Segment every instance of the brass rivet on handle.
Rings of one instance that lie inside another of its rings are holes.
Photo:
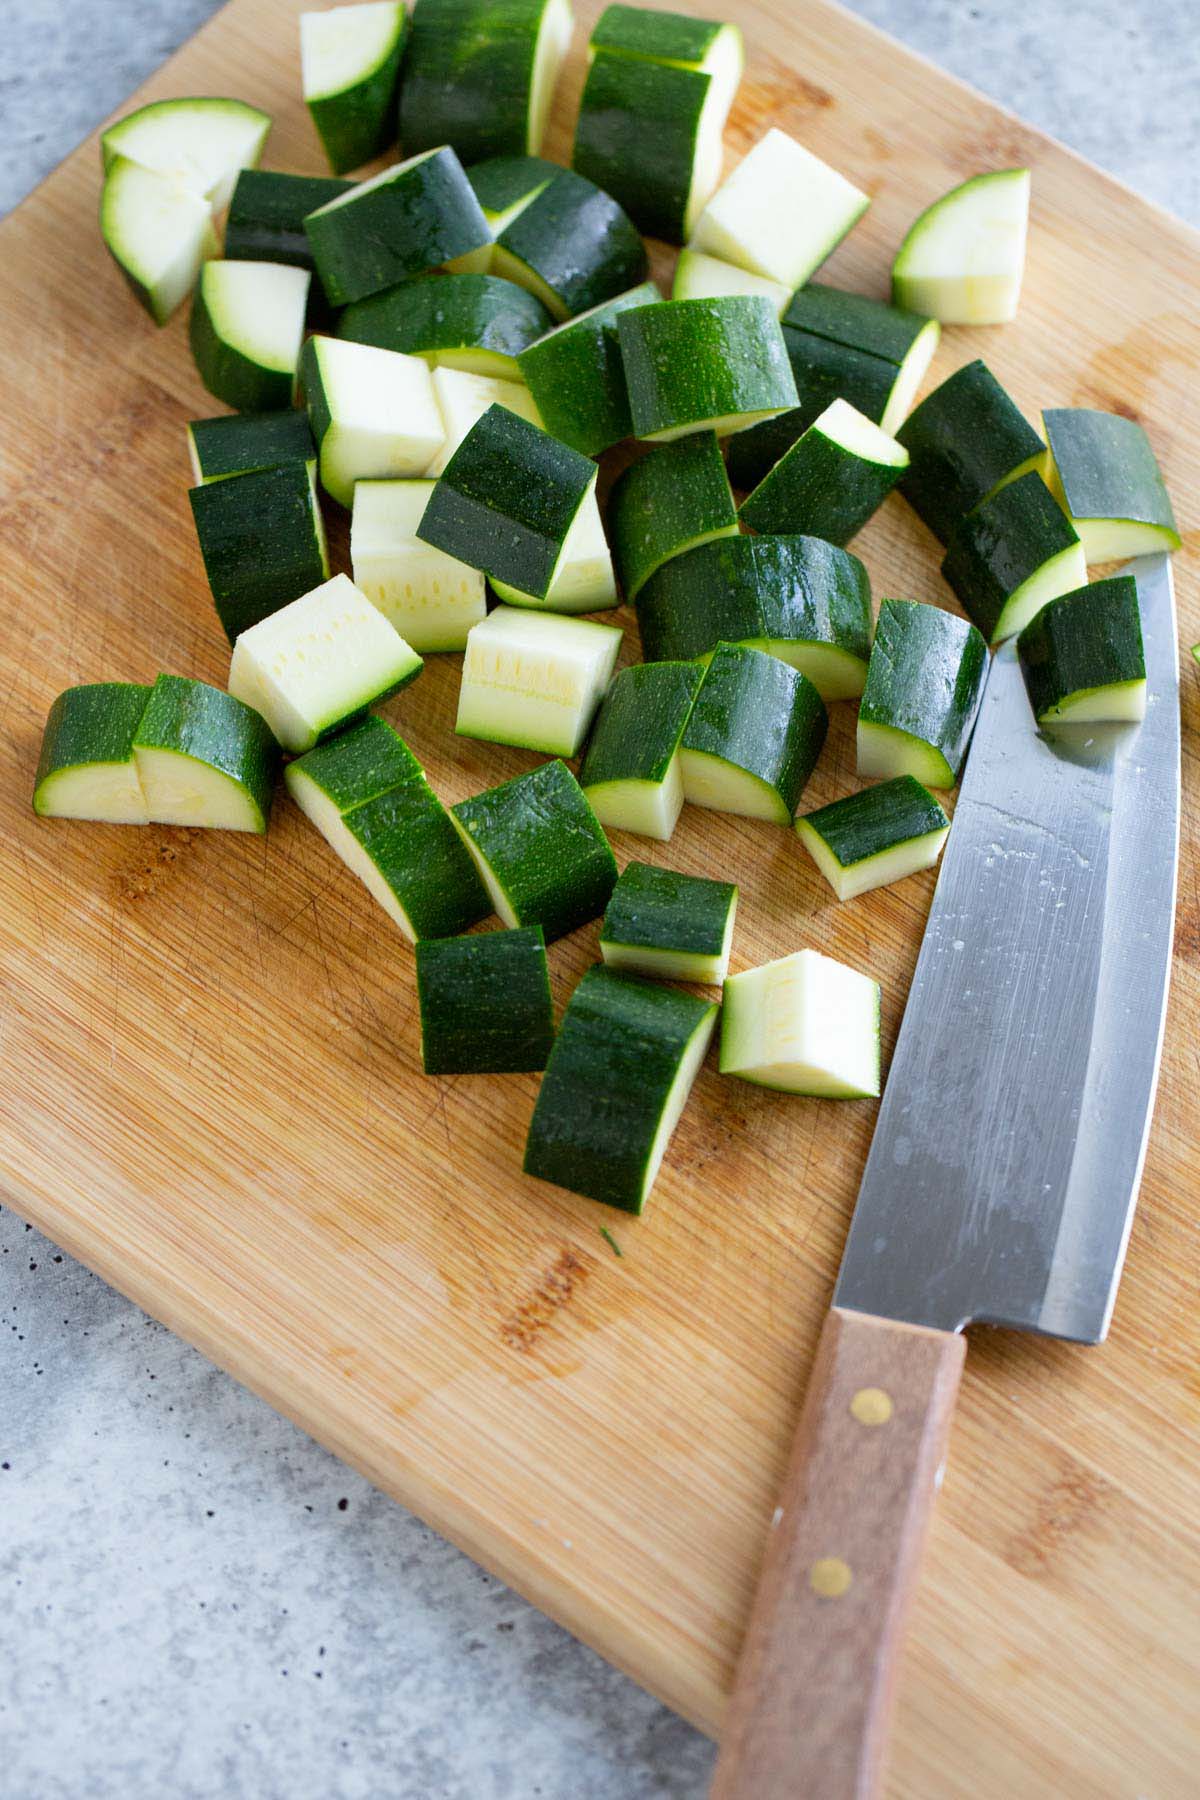
[[[809,1576],[810,1586],[816,1594],[823,1598],[837,1598],[845,1594],[852,1582],[852,1572],[848,1564],[839,1557],[821,1558],[811,1566]]]
[[[850,1402],[850,1411],[855,1420],[864,1426],[879,1426],[887,1423],[892,1416],[894,1408],[892,1399],[886,1391],[877,1387],[865,1387],[855,1393]]]

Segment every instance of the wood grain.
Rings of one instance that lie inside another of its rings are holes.
[[[716,1732],[874,1119],[873,1106],[785,1098],[702,1073],[644,1220],[619,1220],[519,1173],[535,1079],[421,1077],[410,950],[285,799],[266,838],[37,823],[27,800],[44,711],[66,683],[175,670],[222,682],[228,667],[188,517],[184,421],[212,410],[189,363],[183,319],[158,333],[125,291],[97,238],[98,156],[90,141],[0,228],[0,835],[0,1190],[11,1205],[691,1718]],[[1192,669],[1185,687],[1185,857],[1164,1079],[1112,1342],[1100,1351],[976,1333],[901,1675],[889,1782],[907,1800],[1194,1797],[1200,1756],[1200,1334],[1195,1121],[1200,1008],[1200,894],[1195,857],[1198,689]],[[972,169],[1029,160],[1035,172],[1029,272],[1019,321],[1002,331],[947,331],[930,381],[981,352],[1033,417],[1041,404],[1119,406],[1144,419],[1162,459],[1186,538],[1177,568],[1185,642],[1200,637],[1200,247],[1194,233],[821,0],[746,0],[749,70],[726,141],[735,155],[775,120],[870,191],[873,207],[830,264],[831,277],[882,294],[892,251],[916,210]],[[891,1049],[933,885],[928,874],[839,907],[788,832],[688,809],[669,848],[618,837],[616,851],[740,881],[736,968],[809,944],[879,976]],[[318,173],[321,161],[298,95],[297,0],[234,0],[144,90],[146,97],[233,90],[276,114],[268,165]],[[529,756],[453,739],[457,659],[440,658],[387,710],[451,801],[531,765]],[[894,497],[858,540],[877,591],[949,602],[931,538]],[[809,795],[815,806],[853,788],[853,709],[840,706]],[[551,949],[558,1003],[595,954],[595,927]],[[563,154],[582,73],[586,4],[550,147]]]

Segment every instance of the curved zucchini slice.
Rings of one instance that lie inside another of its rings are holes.
[[[684,800],[679,748],[704,671],[690,662],[658,662],[630,666],[614,676],[601,705],[580,771],[579,780],[600,822],[607,828],[633,831],[665,842],[672,834]]]
[[[717,190],[700,215],[693,236],[694,247],[794,288],[803,284],[865,212],[870,198],[780,129],[772,128],[748,153]]]
[[[133,738],[133,752],[150,822],[181,826],[228,829],[265,834],[279,755],[275,740],[260,713],[230,693],[199,681],[166,674],[158,676]]]
[[[683,736],[680,751],[685,800],[695,805],[790,825],[801,794],[824,743],[829,717],[816,687],[805,675],[773,656],[747,646],[719,644],[707,668]]]
[[[544,939],[540,926],[426,940],[416,946],[416,969],[423,1067],[426,1074],[479,1073],[510,1073],[544,1069],[554,1040],[554,1020]]]
[[[502,407],[540,429],[543,424],[535,400],[524,383],[471,373],[450,367],[438,366],[433,369],[433,389],[442,418],[445,435],[442,446],[429,465],[428,474],[437,476],[444,472],[456,450],[476,424],[492,406]]]
[[[630,310],[619,315],[617,325],[634,431],[639,438],[664,441],[707,429],[724,435],[796,405],[797,393],[779,323],[770,303],[760,296],[734,296],[707,300],[672,301]]]
[[[237,99],[207,96],[172,99],[149,103],[106,128],[100,139],[103,168],[107,176],[119,160],[132,162],[167,179],[170,183],[208,201],[215,213],[227,205],[239,170],[256,165],[272,123],[270,115]]]
[[[105,244],[140,303],[160,326],[165,324],[185,296],[192,291],[205,259],[220,253],[209,201],[167,177],[126,158],[114,158],[108,167],[100,203],[100,230]]]
[[[861,406],[850,391],[843,389],[843,396],[864,411],[891,435],[908,414],[940,340],[940,323],[920,312],[814,282],[795,291],[782,318],[786,333],[793,330],[867,357],[877,357],[892,365],[895,371],[882,414]]]
[[[968,615],[994,646],[1021,630],[1048,600],[1087,583],[1085,550],[1075,529],[1037,472],[1032,470],[985,499],[955,526],[940,570]]]
[[[134,757],[134,737],[152,692],[149,686],[120,682],[84,684],[58,694],[47,714],[33,791],[33,810],[41,816],[124,824],[146,824],[149,816]]]
[[[570,41],[573,19],[568,0],[416,0],[400,95],[399,124],[401,143],[411,152],[449,142],[466,162],[502,155],[539,153],[559,72]]]
[[[213,259],[203,265],[194,297],[188,333],[195,365],[208,391],[239,411],[260,412],[288,406],[293,399],[308,302],[310,273],[297,267],[276,263]]]
[[[1017,638],[1018,655],[1034,714],[1039,724],[1080,724],[1101,721],[1138,721],[1144,717],[1146,704],[1146,675],[1136,579],[1131,576],[1120,575],[1085,586],[1048,602]]]
[[[692,876],[632,861],[618,879],[603,919],[599,945],[604,962],[610,967],[655,978],[721,985],[727,974],[739,893],[735,884]]]
[[[581,99],[572,153],[572,166],[618,200],[640,230],[671,243],[684,244],[720,180],[723,154],[722,136],[733,93],[707,72],[600,51],[591,62]]]
[[[473,189],[453,149],[443,145],[403,161],[362,182],[307,216],[305,225],[316,268],[327,298],[335,305],[349,304],[472,252],[489,243],[491,233]]]
[[[602,829],[577,783],[561,760],[547,763],[453,807],[450,814],[480,873],[496,912],[507,926],[541,925],[548,943],[602,914],[617,878],[616,863]]]
[[[201,485],[239,475],[291,465],[315,464],[316,452],[306,414],[289,407],[279,410],[246,415],[224,415],[188,422],[187,437],[190,463],[196,483]]]
[[[670,558],[714,539],[738,534],[737,512],[715,433],[698,433],[652,450],[621,473],[610,494],[608,516],[615,565],[626,600],[633,603],[648,579]]]
[[[346,507],[351,507],[355,482],[360,479],[407,478],[424,476],[445,442],[445,430],[428,366],[421,359],[319,334],[308,339],[301,353],[300,374],[314,440],[318,446],[321,481],[328,493]]]
[[[780,316],[789,303],[790,291],[786,284],[753,273],[688,245],[681,250],[676,263],[671,294],[672,299],[700,299],[742,294],[758,295],[769,300]]]
[[[710,1043],[719,1008],[686,993],[595,966],[585,974],[568,1004],[540,1089],[526,1142],[524,1172],[628,1212],[641,1214]]]
[[[354,488],[350,546],[354,582],[414,650],[421,654],[464,650],[470,629],[486,617],[486,589],[483,574],[419,539],[417,530],[433,487],[433,481],[359,481]]]
[[[536,402],[545,428],[576,450],[593,457],[630,435],[632,425],[615,321],[621,311],[659,301],[661,297],[653,282],[645,282],[546,332],[518,356],[519,370]]]
[[[490,275],[466,273],[410,280],[350,305],[342,312],[337,328],[340,337],[422,357],[428,364],[515,382],[524,378],[516,360],[522,351],[551,328],[552,319],[540,301],[518,285]]]
[[[986,642],[975,626],[932,605],[887,598],[881,605],[858,719],[857,769],[860,776],[892,777],[909,773],[930,788],[949,788],[956,783],[970,740],[986,677],[988,657]]]
[[[1016,316],[1024,268],[1031,178],[1029,169],[1018,168],[985,173],[966,180],[929,206],[910,227],[893,264],[892,289],[895,303],[949,324],[986,325],[1008,322]]]
[[[568,757],[577,754],[611,677],[622,636],[619,628],[501,605],[470,630],[462,672],[456,728],[457,734]]]
[[[315,463],[290,462],[190,488],[189,499],[207,579],[221,625],[231,644],[239,634],[328,578],[329,564],[323,521],[315,487]]]
[[[1043,465],[1046,446],[984,363],[978,359],[961,367],[922,401],[898,429],[897,439],[909,452],[910,464],[899,489],[930,530],[945,544],[958,521],[1001,485]]]
[[[935,865],[950,830],[950,822],[936,798],[912,776],[904,775],[873,786],[800,817],[795,822],[796,833],[841,902]]]
[[[1088,564],[1179,548],[1181,543],[1170,499],[1144,427],[1120,416],[1087,409],[1053,409],[1042,414],[1049,449],[1047,481],[1079,534]]]
[[[314,271],[314,263],[303,220],[311,213],[348,192],[357,184],[345,178],[304,176],[278,171],[246,168],[239,171],[226,218],[223,255],[228,259],[280,263]]]
[[[879,1096],[880,1088],[880,989],[874,980],[809,948],[728,978],[725,982],[720,1050],[720,1072],[780,1091],[825,1098],[848,1099]]]
[[[741,505],[740,517],[756,531],[811,534],[843,547],[880,507],[909,464],[908,452],[886,433],[841,398],[826,408]]]
[[[366,4],[342,5],[327,11],[302,13],[299,20],[303,97],[334,174],[358,167],[388,149],[395,141],[395,105],[407,20],[402,0],[367,0]]]
[[[528,167],[523,177],[512,171],[512,181],[534,181],[534,190],[516,198],[503,215],[490,221],[495,235],[490,266],[493,273],[512,280],[535,294],[558,322],[580,314],[636,286],[646,278],[647,258],[644,244],[630,218],[613,198],[573,171],[542,164],[552,173],[542,181]],[[471,171],[477,194],[479,171]]]

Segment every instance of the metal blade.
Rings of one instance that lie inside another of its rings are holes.
[[[1176,619],[1169,561],[1158,555],[1128,565],[1139,586],[1149,703],[1144,723],[1038,733],[1012,644],[995,656],[834,1297],[838,1306],[949,1330],[985,1321],[1094,1343],[1106,1335],[1141,1174],[1161,1047],[1171,951],[1178,843],[1180,755]]]

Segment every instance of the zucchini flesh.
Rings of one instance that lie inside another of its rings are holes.
[[[905,775],[873,786],[796,819],[795,830],[840,902],[935,865],[950,830],[950,821],[933,795],[911,776]]]
[[[717,190],[700,215],[693,236],[694,247],[794,288],[801,286],[855,224],[869,205],[869,197],[781,130],[772,127]]]
[[[399,121],[401,141],[410,152],[449,142],[466,162],[503,155],[536,154],[540,149],[558,76],[569,44],[573,20],[568,0],[416,0],[400,96]]]
[[[943,575],[973,621],[994,646],[1021,630],[1048,600],[1083,585],[1087,579],[1086,553],[1077,533],[1038,473],[1032,470],[985,499],[955,526],[941,567]]]
[[[159,325],[165,324],[185,296],[192,291],[205,258],[219,254],[210,203],[202,196],[133,161],[118,157],[111,162],[102,189],[100,216],[102,238],[136,297]]]
[[[202,682],[172,675],[159,675],[133,737],[133,752],[150,822],[189,827],[219,828],[264,834],[267,828],[273,785],[279,762],[277,745],[261,715],[233,695]]]
[[[727,974],[739,891],[734,884],[686,875],[632,861],[620,876],[605,913],[600,936],[600,950],[606,965],[656,978],[685,980],[720,985]]]
[[[152,102],[106,128],[100,139],[103,169],[107,177],[120,159],[133,163],[166,179],[172,186],[208,201],[214,213],[227,206],[238,171],[256,164],[271,126],[270,115],[241,101],[222,97],[191,97]]]
[[[647,258],[644,244],[630,218],[613,198],[575,172],[542,164],[552,172],[491,225],[495,236],[490,266],[494,273],[514,281],[535,293],[558,322],[580,314],[636,286],[647,277]]]
[[[307,340],[301,355],[300,370],[313,436],[318,447],[321,480],[328,493],[346,507],[352,506],[354,483],[360,479],[423,477],[444,443],[445,430],[428,366],[419,358],[317,334]]]
[[[747,498],[740,509],[741,520],[758,532],[812,534],[843,547],[878,509],[908,466],[908,451],[844,400],[835,400],[802,435]]]
[[[621,473],[611,492],[608,513],[614,560],[626,600],[633,603],[648,579],[669,559],[711,539],[737,535],[738,519],[716,433],[697,433],[655,449]]]
[[[621,631],[615,627],[500,605],[469,632],[462,674],[456,728],[457,734],[572,757],[579,750],[610,679],[621,642]]]
[[[782,314],[791,299],[788,285],[743,269],[735,265],[696,249],[690,245],[681,250],[676,265],[671,295],[672,299],[712,298],[737,294],[754,294],[768,299],[778,314]]]
[[[435,367],[433,371],[433,388],[442,419],[445,436],[442,446],[429,465],[428,473],[436,477],[444,471],[455,451],[478,421],[492,405],[502,406],[541,430],[542,421],[534,398],[524,384],[447,367]]]
[[[33,791],[33,808],[41,816],[124,824],[145,824],[150,820],[133,750],[134,737],[152,690],[141,684],[114,682],[77,685],[58,695],[47,714]]]
[[[1034,715],[1040,724],[1110,721],[1131,722],[1144,718],[1146,703],[1146,678],[1137,584],[1132,576],[1120,575],[1085,586],[1048,602],[1017,638],[1018,655]]]
[[[674,830],[684,799],[679,747],[704,671],[690,662],[656,662],[627,667],[614,677],[601,704],[580,772],[580,782],[598,818],[606,828],[628,830],[666,842]]]
[[[318,275],[329,299],[335,306],[357,301],[460,257],[489,242],[491,234],[473,189],[454,151],[444,145],[394,165],[359,183],[306,217],[305,226]]]
[[[522,352],[518,360],[521,377],[527,382],[547,431],[583,454],[594,457],[631,434],[632,426],[615,321],[622,310],[659,301],[659,293],[653,282],[645,282],[550,330]]]
[[[433,487],[433,481],[361,481],[355,484],[351,529],[351,556],[354,582],[412,648],[421,654],[465,650],[469,631],[486,616],[486,589],[483,575],[418,538],[417,530]]]
[[[196,484],[201,485],[239,475],[291,465],[315,465],[315,449],[306,414],[290,407],[246,416],[224,415],[190,422],[187,428],[189,456]]]
[[[909,773],[929,788],[949,788],[956,782],[968,747],[985,682],[988,659],[986,642],[975,626],[932,605],[887,598],[881,605],[858,719],[857,767],[860,777],[892,777]]]
[[[975,176],[952,189],[926,209],[910,228],[893,263],[892,290],[897,305],[910,308],[945,323],[983,325],[1004,323],[1016,317],[1025,260],[1030,184],[1029,169],[1008,169]]]
[[[189,336],[194,361],[207,390],[239,411],[257,412],[289,406],[292,402],[308,304],[309,271],[278,263],[214,259],[203,264],[190,317]]]
[[[1039,466],[1047,448],[985,364],[978,359],[957,370],[921,402],[898,429],[897,440],[909,452],[910,466],[899,484],[901,493],[937,538],[945,544],[960,519],[1000,486]]]
[[[1048,483],[1079,534],[1088,564],[1179,548],[1181,542],[1168,493],[1146,432],[1136,421],[1090,409],[1052,409],[1042,414],[1049,450]]]
[[[337,174],[358,167],[386,150],[395,140],[395,104],[407,20],[402,0],[367,0],[366,4],[344,5],[326,11],[300,14],[300,40],[303,96],[333,171]]]
[[[814,684],[804,675],[778,659],[753,648],[720,643],[715,650],[700,686],[683,737],[680,751],[685,800],[709,808],[790,825],[802,791],[823,746],[828,726],[827,711]]]
[[[429,940],[417,945],[416,966],[423,1066],[426,1074],[523,1072],[544,1069],[554,1040],[554,1024],[544,939],[540,926]]]
[[[617,325],[634,431],[639,438],[664,441],[706,429],[726,434],[796,405],[798,394],[778,320],[769,302],[760,296],[743,295],[707,300],[670,301],[621,313]]]
[[[341,337],[423,357],[429,364],[517,382],[523,379],[517,356],[552,326],[551,316],[536,298],[518,285],[486,274],[440,275],[411,280],[352,304],[341,315],[337,329]]]
[[[718,1008],[687,994],[600,967],[588,970],[569,1001],[541,1086],[525,1146],[525,1172],[634,1214],[643,1209],[710,1042]]]
[[[880,1093],[880,989],[872,979],[809,948],[728,978],[724,987],[719,1069],[754,1084],[796,1094],[843,1099],[874,1097]]]
[[[239,634],[328,578],[329,566],[324,527],[315,487],[315,464],[309,460],[240,474],[189,489],[189,499],[205,570],[219,620],[231,644]]]

